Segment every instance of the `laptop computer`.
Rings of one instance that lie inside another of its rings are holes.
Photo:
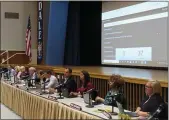
[[[77,96],[70,95],[70,94],[67,88],[62,88],[62,96],[68,98],[73,98]]]
[[[116,101],[118,109],[119,109],[119,113],[126,114],[130,116],[131,117],[140,117],[136,114],[138,113],[132,112],[125,112],[122,106],[122,104],[120,104],[120,103]]]

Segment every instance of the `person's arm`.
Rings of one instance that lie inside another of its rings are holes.
[[[95,100],[97,102],[105,103],[103,102],[106,101],[102,98],[98,96],[97,96]]]
[[[80,95],[80,93],[74,92],[70,92],[70,95],[76,96]]]
[[[149,112],[138,111],[137,113],[139,116],[148,117],[149,116]]]
[[[17,77],[17,79],[20,79],[21,73],[22,72],[18,72]]]
[[[58,83],[57,79],[53,78],[51,78],[49,82],[49,84],[44,88],[48,88],[46,89],[50,88],[56,84],[58,84]]]
[[[49,92],[52,93],[57,93],[57,89],[53,88],[49,88]]]
[[[134,112],[138,113],[141,109],[141,107],[137,107],[136,111]]]
[[[46,83],[50,82],[50,79],[48,77],[45,82]]]
[[[76,92],[70,92],[70,95],[77,96],[81,94],[81,89],[83,88],[78,88]]]

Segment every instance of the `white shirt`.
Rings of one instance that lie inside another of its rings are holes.
[[[11,69],[11,76],[14,76],[16,73],[17,72],[13,69]]]
[[[35,79],[36,78],[36,74],[35,71],[31,77],[31,79]]]
[[[64,83],[65,84],[67,82],[68,78],[65,78]]]
[[[58,84],[58,80],[55,76],[51,75],[50,79],[49,77],[49,82],[47,86],[44,87],[46,88],[55,88]],[[48,80],[48,79],[47,78],[47,80]]]

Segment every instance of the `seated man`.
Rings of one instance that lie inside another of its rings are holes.
[[[54,75],[53,76],[51,71],[47,71],[45,75],[46,79],[46,84],[48,81],[48,84],[44,87],[47,89],[51,88],[55,88],[58,84],[58,80]]]
[[[67,88],[69,93],[71,92],[75,92],[77,89],[77,85],[75,81],[72,77],[72,69],[70,68],[66,68],[64,72],[64,78],[65,79],[61,80],[60,85],[62,84],[62,88]],[[50,92],[54,92],[55,90],[55,89],[59,89],[59,87],[54,87],[56,88],[54,89],[50,89]]]

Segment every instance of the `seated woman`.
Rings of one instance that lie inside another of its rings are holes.
[[[104,103],[106,105],[111,105],[117,107],[116,101],[120,102],[122,104],[123,108],[126,108],[126,104],[124,98],[124,96],[122,92],[122,89],[124,85],[124,78],[123,80],[122,76],[118,75],[114,75],[114,73],[110,78],[108,82],[110,90],[108,92],[104,100],[103,98],[102,98],[98,96],[96,97],[95,101]],[[112,101],[112,97],[116,97],[116,100],[113,99]]]
[[[21,73],[20,77],[27,76],[29,75],[29,71],[28,67],[22,66],[20,67]]]
[[[21,67],[20,66],[16,66],[15,68],[16,74],[15,75],[17,80],[20,80],[20,77],[22,72],[21,71]]]
[[[80,95],[83,95],[83,93],[93,88],[94,88],[94,87],[90,81],[90,76],[88,72],[84,70],[80,72],[80,85],[81,87],[77,89],[77,92],[71,92],[70,95],[76,96]]]
[[[145,92],[147,96],[141,103],[139,107],[137,107],[136,112],[139,116],[145,117],[149,117],[149,115],[151,115],[156,111],[160,104],[164,104],[164,102],[161,96],[160,95],[161,91],[161,87],[160,83],[156,80],[157,81],[150,81],[146,83],[145,88]],[[158,117],[163,118],[168,117],[168,113],[166,117],[165,111],[163,112],[161,112]]]

